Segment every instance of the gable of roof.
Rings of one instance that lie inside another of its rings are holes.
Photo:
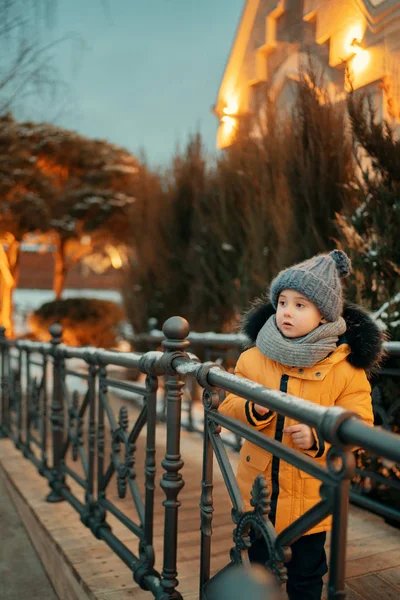
[[[267,75],[263,71],[263,65],[265,65],[265,56],[276,47],[276,21],[286,10],[286,0],[275,0],[267,2],[264,0],[247,0],[238,26],[236,34],[220,86],[216,103],[214,107],[215,114],[221,118],[224,113],[224,108],[228,106],[232,103],[232,99],[238,92],[238,80],[244,61],[245,61],[249,43],[256,19],[262,9],[265,14],[265,31],[262,44],[256,50],[257,71],[260,72],[259,80],[265,80]],[[246,101],[236,99],[235,105],[242,106],[246,106]],[[254,80],[249,82],[250,85],[258,82]]]
[[[249,114],[258,84],[268,81],[273,84],[275,71],[290,52],[301,54],[310,45],[310,33],[313,46],[322,48],[315,53],[328,59],[328,67],[343,71],[342,66],[349,61],[354,70],[353,85],[355,89],[383,80],[390,75],[392,67],[388,57],[392,55],[392,62],[398,62],[400,50],[397,44],[399,26],[392,23],[400,20],[400,2],[396,0],[304,0],[303,4],[281,0],[246,0],[244,8],[219,89],[214,111],[220,122],[217,139],[220,148],[231,144],[242,115]],[[289,27],[297,19],[312,23],[307,30],[306,38],[299,32],[298,37],[283,35],[282,40],[277,39],[277,20],[286,13],[288,24],[282,23],[282,28]],[[277,55],[268,59],[277,50]],[[341,81],[339,74],[336,80]]]
[[[260,4],[260,0],[246,0],[245,4],[237,30],[227,63],[220,86],[216,103],[214,107],[214,111],[218,116],[222,117],[224,107],[228,105],[229,100],[235,92],[237,78],[245,56],[249,38],[251,33],[256,15]]]
[[[377,33],[386,27],[395,19],[400,18],[400,3],[396,0],[353,0],[354,7],[364,18],[367,26],[371,33]],[[349,11],[350,3],[336,3],[335,0],[325,0],[325,3],[320,0],[305,0],[304,4],[303,15],[304,20],[309,21],[315,19],[318,23],[318,18],[323,15],[326,11],[339,10]],[[317,34],[318,43],[326,42]]]

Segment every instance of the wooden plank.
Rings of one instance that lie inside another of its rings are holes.
[[[354,540],[350,538],[348,544],[346,552],[347,560],[348,561],[386,551],[400,549],[400,532],[393,530],[393,532],[377,532],[377,528],[375,523],[375,535],[364,537]]]
[[[361,596],[353,590],[347,585],[345,586],[346,592],[346,600],[364,600],[362,596]]]
[[[346,600],[364,600],[360,595],[346,585],[345,587],[346,591]],[[324,587],[322,594],[321,600],[328,600],[327,584],[325,584]]]
[[[51,506],[44,501],[48,491],[47,482],[39,476],[34,468],[8,440],[0,441],[0,457],[8,476],[51,539],[54,546],[64,559],[64,568],[68,568],[86,595],[82,597],[100,600],[150,600],[151,594],[140,589],[134,581],[130,570],[104,543],[98,540],[83,525],[74,509],[66,503]],[[376,585],[396,589],[400,575],[400,532],[384,523],[383,519],[356,507],[351,507],[350,512],[348,544],[348,600],[363,600],[361,588],[369,589]],[[186,463],[181,471],[186,484],[179,496],[178,570],[179,590],[186,600],[193,600],[198,597],[200,541],[200,514],[199,505],[201,490],[202,440],[200,436],[183,432],[181,443],[181,453]],[[230,500],[217,464],[214,471],[214,509],[211,572],[215,573],[229,561],[229,549],[233,546],[232,533],[234,526],[231,520]],[[160,466],[165,454],[165,425],[159,424],[156,431],[157,457],[157,470],[155,494],[154,543],[157,570],[161,571],[163,559],[164,501],[165,495],[159,484],[164,471]],[[119,499],[114,476],[107,489],[107,498],[131,519],[139,521],[129,491],[125,499]],[[138,539],[112,515],[106,519],[112,527],[113,533],[137,556]],[[138,485],[143,497],[144,485],[145,437],[144,433],[138,438],[135,459]],[[67,478],[72,492],[82,498],[83,491],[72,479]],[[60,569],[55,573],[58,579],[64,581],[63,588],[70,588],[66,574]],[[228,455],[235,472],[239,455],[228,450]],[[137,412],[129,406],[130,424],[134,422]],[[82,466],[78,461],[71,466],[82,476]],[[111,399],[115,415],[122,403]],[[108,436],[105,465],[108,465],[110,449]],[[370,578],[375,574],[379,581]]]
[[[375,554],[372,546],[370,555],[358,559],[347,561],[347,578],[350,579],[366,575],[380,572],[390,568],[400,566],[400,548],[393,551],[382,552]]]
[[[349,587],[360,595],[363,600],[375,600],[378,598],[385,598],[385,600],[399,600],[399,589],[386,582],[377,575],[372,574],[367,576],[353,579],[348,582]]]
[[[399,589],[399,598],[400,596],[400,566],[395,568],[384,570],[386,571],[382,571],[377,575],[385,581],[391,584],[395,587]]]
[[[35,513],[26,501],[21,495],[6,475],[6,484],[8,491],[21,518],[32,542],[42,562],[46,572],[53,585],[60,600],[84,600],[91,599],[95,600],[95,596],[91,592],[84,581],[80,580],[78,574],[73,572],[69,563],[65,560],[65,556],[61,550],[56,546],[46,530],[36,517]]]
[[[152,596],[146,591],[139,589],[135,588],[133,589],[126,589],[115,591],[110,593],[104,592],[105,593],[99,592],[97,596],[96,595],[97,600],[151,600]]]
[[[5,479],[0,468],[0,597],[4,600],[16,600],[29,598],[29,600],[58,600],[55,592],[45,573],[43,566],[36,552],[31,543],[25,528],[22,523],[12,499],[8,493]]]

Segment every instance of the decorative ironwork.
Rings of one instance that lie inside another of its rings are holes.
[[[180,435],[182,392],[184,383],[174,369],[173,362],[177,359],[188,358],[184,351],[190,343],[186,340],[189,330],[189,326],[186,320],[178,317],[172,317],[165,322],[163,329],[166,338],[162,345],[165,351],[161,361],[166,373],[170,376],[166,384],[167,419],[166,423],[167,431],[167,450],[162,465],[165,470],[161,482],[161,486],[165,493],[166,499],[163,503],[165,510],[164,549],[164,558],[162,574],[162,586],[169,597],[182,598],[176,590],[178,585],[177,572],[177,544],[178,510],[179,506],[178,495],[184,485],[184,481],[180,472],[184,464],[180,454]]]
[[[400,465],[379,459],[368,452],[360,452],[357,457],[357,474],[352,483],[351,500],[382,515],[393,524],[400,526],[400,512],[397,508],[400,504]],[[380,371],[372,380],[372,394],[376,425],[381,426],[390,431],[400,433],[400,388],[398,383],[400,374],[400,344],[396,342],[385,343],[387,357]],[[215,361],[229,370],[235,365],[242,350],[248,341],[242,334],[233,334],[197,333],[193,332],[188,335],[191,349],[202,361]],[[195,419],[196,401],[190,378],[185,387],[184,410],[187,419],[182,422],[182,427],[190,431],[203,435],[204,429],[201,422]],[[136,349],[146,350],[159,347],[164,337],[162,332],[156,329],[150,329],[148,334],[138,334],[128,339]],[[241,438],[235,435],[233,439],[229,438],[224,439],[225,444],[240,452],[241,447]],[[164,408],[159,418],[165,421]],[[219,389],[221,401],[224,397],[224,391]],[[157,325],[152,323],[153,328]]]
[[[116,443],[124,443],[125,447],[125,459],[123,463],[118,464],[117,471],[117,482],[118,494],[120,498],[125,498],[126,494],[127,484],[127,479],[134,480],[136,477],[134,466],[134,462],[135,444],[128,441],[126,433],[129,426],[129,420],[127,408],[124,406],[120,408],[119,419],[119,428],[113,434],[113,441]],[[118,450],[114,450],[119,453],[119,447]]]
[[[189,326],[183,318],[175,317],[165,322],[163,351],[142,355],[61,346],[61,327],[53,325],[51,344],[42,344],[24,340],[8,341],[0,328],[1,374],[1,433],[10,437],[48,481],[51,489],[49,501],[67,500],[79,514],[83,524],[118,554],[141,587],[150,591],[157,600],[180,599],[177,565],[179,494],[184,484],[181,471],[183,464],[180,447],[182,402],[184,381],[197,382],[203,387],[204,423],[203,469],[200,502],[201,536],[200,586],[203,591],[210,578],[210,570],[213,509],[213,458],[216,458],[232,503],[232,525],[235,547],[232,551],[232,560],[247,563],[250,536],[260,535],[268,551],[267,567],[281,583],[286,579],[285,564],[290,556],[289,545],[331,513],[333,520],[329,592],[329,599],[344,597],[344,580],[346,528],[350,480],[354,473],[354,458],[347,448],[353,445],[361,446],[395,464],[400,463],[400,442],[398,437],[377,428],[371,429],[347,412],[326,408],[283,394],[277,394],[219,369],[215,363],[201,363],[187,355]],[[223,427],[322,481],[321,501],[277,535],[269,518],[270,502],[266,481],[261,475],[254,482],[251,501],[252,510],[246,511],[221,435]],[[219,397],[227,391],[315,427],[324,439],[333,443],[324,468],[309,457],[283,445],[250,427],[218,412]],[[164,545],[164,561],[161,575],[154,570],[155,552],[153,542],[154,512],[154,493],[156,481],[156,397],[159,379],[162,375],[166,381],[166,422],[167,438],[161,486],[165,494]],[[113,386],[142,396],[143,403],[134,423],[128,407],[121,408],[116,419],[108,393]],[[107,372],[108,365],[128,366],[147,374],[145,388],[109,379]],[[138,437],[146,431],[145,500],[140,495],[135,472],[135,454]],[[138,557],[114,535],[107,522],[109,513],[139,539]],[[108,487],[114,478],[121,499],[132,500],[138,515],[137,523],[109,500]],[[88,382],[84,396],[77,390],[70,392],[66,381],[72,375]],[[84,502],[77,498],[66,483],[72,478],[85,489]],[[50,412],[47,416],[47,366],[51,367],[53,388]],[[78,359],[86,364],[87,372],[74,372],[66,366],[69,359]],[[49,415],[51,420],[52,458],[48,466],[46,424]],[[83,479],[68,464],[70,447],[73,462],[81,457],[84,473]],[[43,368],[42,376],[31,378],[30,369],[33,364]],[[43,452],[41,461],[33,451],[35,445]],[[33,363],[34,354],[42,355],[43,363]],[[88,441],[88,458],[84,452],[85,433]],[[112,452],[105,463],[110,439]],[[34,437],[36,424],[42,438]]]
[[[40,403],[41,383],[38,384],[36,376],[31,381],[31,389],[30,391],[31,401],[29,419],[30,422],[37,431],[39,429],[40,409]]]
[[[83,524],[90,529],[95,537],[99,539],[103,539],[104,530],[112,531],[110,527],[106,522],[106,511],[98,502],[92,501],[85,505],[84,509],[82,513],[81,518]]]
[[[254,510],[242,514],[233,533],[233,537],[235,546],[231,551],[231,560],[236,564],[248,564],[248,560],[247,553],[251,545],[251,536],[261,538],[264,542],[267,551],[268,559],[265,565],[270,572],[277,576],[281,584],[287,582],[287,570],[284,566],[282,558],[276,551],[276,532],[268,518],[270,511],[270,494],[267,482],[263,475],[258,475],[255,479],[252,487],[250,503]],[[286,553],[285,557],[287,561],[289,557]]]
[[[255,480],[251,492],[251,499],[250,504],[254,509],[254,513],[258,514],[262,517],[268,516],[270,512],[271,503],[270,498],[270,494],[267,482],[263,475],[258,475]]]
[[[72,457],[75,462],[78,458],[79,449],[83,446],[83,420],[79,413],[79,393],[75,390],[72,395],[72,406],[69,412],[69,423],[68,427],[72,452]]]
[[[146,452],[145,467],[145,485],[146,491],[144,535],[143,547],[145,548],[146,560],[145,564],[148,566],[148,569],[152,569],[154,565],[154,551],[152,550],[153,536],[154,495],[155,489],[156,465],[156,397],[158,386],[158,380],[156,376],[152,375],[147,375],[146,382],[146,393],[145,400],[146,404],[147,420]]]
[[[9,399],[8,388],[9,376],[6,370],[8,366],[8,362],[6,356],[8,349],[5,333],[7,328],[0,326],[1,362],[1,402],[0,407],[1,411],[0,430],[0,439],[8,436],[9,426],[8,420],[9,414]]]
[[[61,386],[62,372],[62,359],[58,351],[58,347],[62,340],[62,327],[58,324],[54,324],[50,328],[53,362],[53,392],[50,418],[52,430],[53,452],[53,463],[49,483],[52,491],[47,497],[47,501],[51,503],[56,503],[64,500],[63,490],[66,489],[65,476],[62,466],[62,450],[64,439],[64,411]]]
[[[23,404],[21,380],[21,356],[20,354],[18,367],[15,369],[10,369],[9,401],[9,416],[10,430],[13,432],[12,437],[17,448],[22,450],[24,446],[23,433]]]
[[[383,516],[388,523],[400,529],[400,463],[388,460],[362,449],[356,452],[357,465],[355,478],[353,479],[351,493],[351,501]],[[375,421],[375,425],[388,431],[392,431],[400,435],[400,354],[399,343],[390,343],[388,347],[386,358],[380,370],[374,377],[372,381],[372,398]]]

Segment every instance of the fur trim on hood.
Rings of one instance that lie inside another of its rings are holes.
[[[378,367],[383,358],[384,354],[382,343],[384,340],[384,335],[366,311],[357,305],[345,302],[342,316],[346,322],[347,328],[343,341],[349,345],[351,352],[347,358],[348,362],[357,368],[362,368],[369,372],[375,371]],[[250,308],[242,317],[240,327],[241,332],[247,337],[249,341],[245,348],[249,348],[255,344],[258,333],[268,318],[276,312],[272,304],[263,298],[259,298],[254,302]]]

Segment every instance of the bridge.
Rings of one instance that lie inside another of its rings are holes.
[[[271,544],[270,574],[275,583],[285,584],[284,549],[299,535],[328,514],[333,515],[333,531],[330,546],[330,575],[324,598],[332,598],[369,599],[385,594],[388,599],[400,597],[400,532],[386,523],[381,517],[351,505],[347,524],[349,488],[354,471],[347,445],[356,443],[393,461],[400,462],[400,444],[398,436],[377,429],[371,430],[348,414],[339,413],[279,394],[272,396],[268,390],[237,378],[210,362],[202,363],[187,353],[187,324],[176,317],[164,325],[163,352],[125,353],[62,346],[60,328],[53,326],[51,344],[0,340],[2,381],[0,463],[7,489],[29,533],[59,598],[112,600],[130,598],[184,598],[188,600],[206,596],[208,580],[228,563],[231,557],[240,564],[246,551],[246,524],[260,528]],[[268,522],[268,507],[262,481],[255,481],[254,492],[255,507],[251,514],[243,512],[234,477],[238,456],[234,448],[237,437],[253,438],[261,445],[266,443],[257,432],[218,413],[219,390],[232,391],[315,426],[333,446],[331,460],[340,458],[343,466],[339,473],[330,464],[320,471],[299,453],[288,454],[283,448],[273,448],[282,458],[320,478],[326,490],[316,512],[296,522],[296,528],[277,536]],[[188,432],[182,426],[185,379],[195,379],[203,389],[204,415]],[[145,386],[116,378],[115,369],[136,368],[146,375]],[[156,394],[165,380],[165,394]]]

